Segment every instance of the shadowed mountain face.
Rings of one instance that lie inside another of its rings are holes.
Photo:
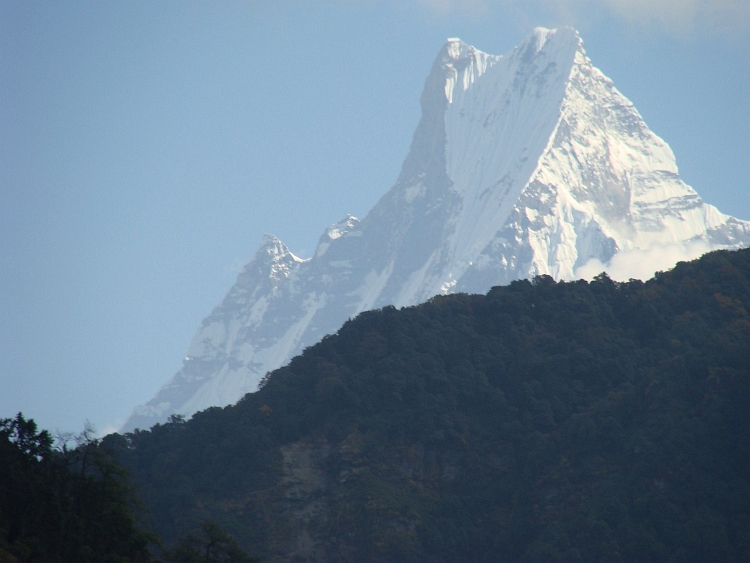
[[[230,407],[205,409],[186,422],[179,419],[125,436],[109,435],[104,444],[120,454],[150,511],[151,524],[167,544],[196,528],[201,519],[217,521],[250,552],[269,562],[470,563],[577,561],[747,561],[750,550],[750,288],[750,249],[714,252],[649,280],[618,284],[603,276],[593,281],[558,282],[546,276],[494,288],[486,295],[447,294],[399,311],[392,306],[363,313],[271,374],[260,389]]]
[[[440,51],[427,78],[421,100],[423,114],[397,182],[362,221],[350,216],[325,230],[312,259],[298,259],[275,237],[267,236],[224,300],[203,322],[188,351],[182,368],[146,406],[137,407],[123,429],[146,428],[174,413],[189,414],[213,405],[224,406],[255,390],[261,378],[362,311],[391,304],[399,307],[420,303],[435,295],[458,292],[484,293],[493,286],[546,273],[556,279],[574,279],[578,270],[593,260],[606,264],[616,253],[662,245],[702,242],[707,247],[736,248],[750,243],[750,224],[722,214],[700,200],[695,191],[680,180],[673,154],[666,143],[649,130],[634,107],[588,59],[576,31],[539,29],[506,56],[492,56],[451,38]]]

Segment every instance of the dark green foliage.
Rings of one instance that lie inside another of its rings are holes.
[[[114,463],[106,451],[88,430],[78,437],[78,446],[70,450],[64,442],[58,450],[52,449],[52,439],[47,431],[38,432],[34,420],[26,420],[20,413],[13,419],[0,419],[0,562],[27,561],[93,563],[150,561],[148,546],[155,538],[137,526],[132,510],[135,500],[123,469]]]
[[[165,552],[163,556],[168,563],[253,563],[259,560],[249,556],[239,547],[233,538],[222,530],[214,522],[205,522],[201,524],[202,537],[196,537],[191,534],[187,536],[171,549]]]
[[[331,561],[750,561],[750,250],[715,252],[644,282],[615,283],[604,275],[591,282],[556,283],[548,276],[492,289],[487,296],[451,295],[399,311],[391,307],[364,313],[266,378],[263,387],[234,406],[200,412],[187,422],[179,420],[122,437],[121,459],[130,469],[152,511],[154,527],[171,540],[195,530],[199,520],[216,520],[246,546],[259,546],[264,557],[282,555],[305,517],[307,532]],[[289,502],[289,461],[304,451],[319,452],[324,473],[322,490]],[[319,516],[303,516],[302,506],[315,506]]]

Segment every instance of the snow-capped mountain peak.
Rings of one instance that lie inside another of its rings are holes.
[[[750,223],[724,215],[704,201],[680,179],[674,156],[665,142],[650,131],[634,107],[590,61],[576,30],[536,28],[526,40],[505,56],[489,55],[455,38],[448,39],[435,58],[421,97],[422,117],[397,181],[361,222],[350,215],[325,230],[311,259],[301,260],[270,234],[239,275],[236,284],[202,324],[177,375],[146,406],[138,407],[124,429],[146,428],[173,413],[189,414],[212,405],[225,405],[254,390],[262,377],[360,312],[385,305],[407,306],[446,292],[486,292],[491,286],[543,274],[567,280],[629,254],[684,245],[692,248],[735,247],[750,244]]]

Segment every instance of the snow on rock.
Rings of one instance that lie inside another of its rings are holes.
[[[266,234],[258,251],[242,270],[234,287],[200,326],[180,370],[146,406],[137,407],[123,429],[146,428],[174,413],[189,415],[210,406],[230,404],[256,388],[261,378],[363,310],[390,305],[409,306],[444,292],[486,292],[492,286],[545,273],[561,280],[592,276],[607,268],[618,279],[645,276],[716,247],[733,248],[750,244],[750,224],[720,213],[680,179],[674,155],[666,143],[650,131],[635,108],[589,60],[577,31],[567,28],[552,30],[537,28],[525,41],[505,56],[491,56],[451,37],[437,55],[421,96],[422,116],[398,180],[361,222],[350,215],[324,230],[312,259],[303,260],[293,255],[277,238]]]

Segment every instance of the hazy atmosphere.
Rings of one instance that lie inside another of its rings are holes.
[[[31,4],[0,0],[0,311],[0,418],[22,411],[48,429],[79,430],[87,418],[101,431],[118,428],[136,405],[145,403],[176,371],[199,324],[229,289],[243,263],[255,252],[264,233],[275,233],[296,255],[309,258],[323,229],[350,213],[361,218],[396,180],[420,114],[419,97],[434,57],[447,37],[458,37],[488,53],[505,54],[538,26],[572,25],[580,31],[591,59],[637,107],[652,130],[671,144],[683,179],[723,213],[750,220],[750,4],[742,0],[636,0],[337,2],[226,2],[218,6],[200,2]]]

